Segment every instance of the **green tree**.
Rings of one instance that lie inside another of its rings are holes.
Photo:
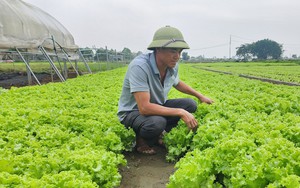
[[[283,46],[274,41],[268,39],[264,39],[256,42],[253,50],[255,57],[256,55],[258,59],[279,59],[281,56],[283,52],[282,47]]]
[[[97,49],[95,56],[95,60],[98,61],[107,61],[107,53],[106,49],[102,48],[98,48],[100,49]]]
[[[132,59],[132,53],[130,49],[125,47],[122,51],[123,57],[124,55],[124,60],[128,60]]]
[[[127,54],[131,54],[131,50],[128,48],[124,47],[124,50],[123,48],[122,53]]]
[[[245,60],[248,60],[253,58],[252,50],[253,48],[253,44],[244,44],[239,47],[237,49],[236,55],[242,57],[244,61]]]
[[[247,59],[250,57],[255,57],[259,59],[279,59],[281,56],[283,52],[282,45],[281,45],[274,41],[267,39],[262,39],[264,40],[260,40],[251,44],[244,44],[237,48],[237,52],[236,55],[245,58],[243,59]]]
[[[93,61],[94,57],[94,53],[92,49],[87,47],[85,48],[80,48],[80,50],[83,56],[86,60]]]
[[[187,52],[182,52],[182,59],[186,61],[190,59],[190,57]]]

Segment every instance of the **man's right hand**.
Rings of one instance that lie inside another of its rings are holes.
[[[150,103],[150,96],[149,92],[135,92],[133,94],[137,103],[140,114],[148,116],[151,115],[170,116],[179,116],[185,123],[189,129],[194,130],[197,128],[198,124],[197,120],[195,119],[194,115],[183,109],[179,108],[172,108],[166,107],[156,104]]]
[[[185,123],[188,127],[189,129],[194,130],[198,125],[198,123],[194,116],[194,115],[183,109],[181,109],[181,116],[180,116],[181,118]]]

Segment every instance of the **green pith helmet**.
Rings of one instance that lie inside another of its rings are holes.
[[[154,35],[153,40],[147,49],[149,50],[153,50],[156,48],[172,48],[189,49],[189,45],[185,42],[182,34],[179,30],[173,27],[169,26],[165,26],[157,30]]]

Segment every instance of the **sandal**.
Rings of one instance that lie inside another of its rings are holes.
[[[149,155],[155,155],[156,153],[156,151],[152,148],[147,145],[142,145],[144,146],[138,146],[136,149],[137,152],[142,154]]]
[[[152,155],[156,154],[156,152],[152,147],[148,146],[144,139],[143,139],[140,137],[138,137],[136,141],[136,151],[139,153],[148,155]]]
[[[158,140],[157,143],[160,147],[166,148],[165,143],[164,145],[163,137],[166,133],[164,130],[160,135]]]

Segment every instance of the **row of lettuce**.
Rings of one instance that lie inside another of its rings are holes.
[[[199,63],[194,67],[211,69],[217,71],[221,71],[228,72],[234,74],[239,74],[253,76],[263,78],[271,79],[280,81],[293,83],[300,84],[300,61],[297,61],[293,62],[263,62],[259,63],[255,62],[241,63]]]
[[[125,69],[120,69],[97,74],[84,76],[69,80],[64,83],[54,83],[41,86],[26,87],[0,91],[0,187],[91,187],[116,187],[120,185],[121,178],[119,167],[127,164],[121,151],[130,150],[135,136],[132,130],[127,130],[118,121],[116,116],[117,104],[123,77]]]
[[[293,188],[300,187],[300,88],[295,87],[270,84],[238,77],[238,76],[213,73],[192,68],[196,66],[186,66],[181,68],[181,78],[195,88],[213,99],[215,103],[211,105],[199,104],[198,109],[195,115],[200,125],[196,132],[188,130],[181,121],[179,126],[171,131],[164,139],[168,148],[167,160],[174,161],[180,160],[176,164],[176,172],[170,178],[167,188],[188,187],[228,187],[251,187],[255,188],[266,187],[270,188],[281,187]],[[170,97],[184,97],[180,93],[173,91]]]

